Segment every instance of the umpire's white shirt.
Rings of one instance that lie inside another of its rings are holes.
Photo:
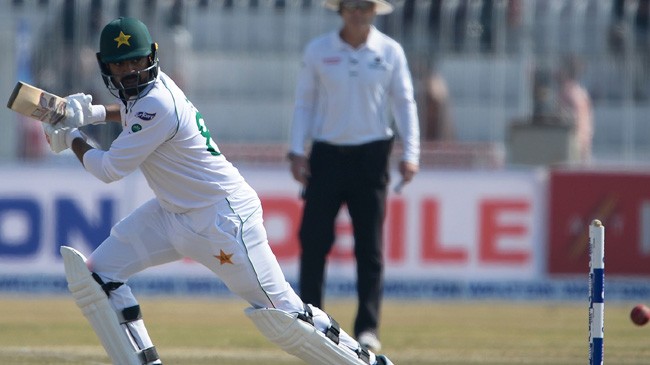
[[[172,80],[161,71],[157,80],[140,99],[128,102],[125,106],[120,100],[123,125],[123,131],[113,142],[109,151],[91,150],[84,154],[83,162],[86,169],[100,180],[110,182],[118,180],[131,173],[139,167],[163,208],[171,212],[180,213],[193,209],[206,207],[228,196],[242,185],[243,179],[236,168],[219,153],[216,143],[212,140],[201,115]]]
[[[397,42],[372,27],[366,43],[356,49],[342,40],[337,31],[326,34],[311,41],[306,47],[297,85],[293,124],[291,129],[290,150],[295,153],[304,154],[306,144],[309,140],[326,142],[339,145],[356,145],[390,138],[393,134],[389,111],[392,110],[395,123],[404,146],[403,159],[417,164],[419,160],[419,126],[411,76],[403,49]]]

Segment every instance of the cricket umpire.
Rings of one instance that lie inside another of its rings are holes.
[[[305,49],[297,85],[293,122],[291,128],[289,157],[293,178],[304,186],[304,207],[299,234],[301,244],[300,273],[300,293],[304,302],[322,306],[326,258],[335,240],[335,220],[342,205],[346,205],[352,221],[354,236],[354,252],[357,264],[358,311],[354,325],[354,334],[360,343],[373,350],[381,348],[378,332],[383,286],[383,226],[389,180],[389,160],[395,135],[399,134],[403,147],[399,170],[403,184],[411,181],[419,169],[419,127],[412,81],[404,51],[400,45],[373,26],[375,16],[391,13],[394,7],[386,0],[327,0],[324,6],[339,13],[343,24],[341,28],[316,38],[309,43]],[[393,121],[397,131],[392,130]]]

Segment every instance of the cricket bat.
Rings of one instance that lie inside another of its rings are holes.
[[[67,117],[71,116],[71,112],[66,107],[67,103],[66,99],[48,92],[29,84],[19,81],[15,86],[7,104],[8,108],[18,113],[42,122],[54,125],[58,123]]]

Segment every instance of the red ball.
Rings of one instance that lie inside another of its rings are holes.
[[[642,304],[638,304],[631,310],[630,317],[633,323],[639,326],[645,325],[650,319],[650,308]]]

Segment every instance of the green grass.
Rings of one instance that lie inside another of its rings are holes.
[[[384,305],[382,332],[384,351],[397,365],[452,364],[571,364],[586,364],[588,360],[588,303],[572,303],[405,301],[387,300]],[[210,299],[146,298],[141,301],[145,322],[165,364],[182,365],[222,364],[259,365],[302,364],[298,360],[284,353],[259,334],[243,312],[246,303],[238,300]],[[0,297],[0,364],[42,365],[47,364],[110,364],[108,359],[91,329],[71,298],[36,297],[32,298]],[[605,324],[605,364],[650,364],[650,327],[636,327],[629,321],[629,311],[634,303],[606,303]],[[338,300],[328,303],[326,310],[347,330],[351,327],[355,306],[354,302]]]

